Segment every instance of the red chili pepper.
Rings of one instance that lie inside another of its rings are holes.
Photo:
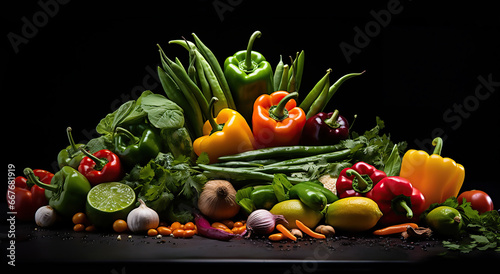
[[[379,207],[383,214],[378,224],[390,225],[408,222],[417,222],[421,213],[425,210],[425,198],[419,190],[413,187],[411,183],[407,179],[397,176],[391,176],[383,179],[376,185],[375,185],[371,191],[366,194],[366,197],[375,201]]]
[[[9,211],[17,212],[16,217],[17,219],[26,221],[34,219],[34,215],[37,209],[40,207],[48,204],[48,200],[45,196],[45,190],[39,187],[32,182],[28,181],[25,177],[19,176],[14,179],[14,189],[9,188],[7,192],[7,202],[9,207]],[[38,179],[44,183],[49,184],[55,174],[44,170],[36,169],[32,171]]]
[[[336,185],[338,196],[339,198],[343,198],[357,196],[364,196],[381,180],[387,176],[385,172],[376,169],[375,167],[364,162],[358,162],[350,168],[346,168],[341,171],[338,178]]]
[[[105,149],[98,151],[93,154],[91,154],[82,148],[81,149],[86,156],[82,159],[78,168],[78,171],[84,175],[92,186],[105,182],[111,182],[118,181],[122,178],[123,172],[120,161],[119,157],[115,154],[109,150]]]

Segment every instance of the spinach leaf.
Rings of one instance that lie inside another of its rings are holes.
[[[160,129],[176,129],[184,126],[184,117],[182,108],[172,101],[168,99],[162,95],[158,94],[151,94],[141,99],[141,105],[142,109],[148,114],[148,118],[152,125]]]

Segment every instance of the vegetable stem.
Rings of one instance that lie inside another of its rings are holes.
[[[256,39],[257,38],[261,37],[261,32],[259,31],[255,31],[251,36],[248,43],[247,48],[245,62],[242,64],[245,72],[250,73],[255,69],[255,66],[253,65],[251,56],[253,44]]]

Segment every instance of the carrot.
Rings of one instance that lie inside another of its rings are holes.
[[[287,237],[282,233],[274,233],[276,234],[271,234],[268,238],[270,239],[268,240],[275,241],[279,241],[287,239]]]
[[[376,235],[387,235],[399,233],[406,231],[408,226],[410,226],[416,229],[417,227],[418,229],[418,225],[414,223],[402,223],[404,224],[399,224],[390,226],[380,229],[374,231],[373,234]]]
[[[313,231],[308,227],[300,221],[298,220],[296,220],[296,223],[297,227],[305,233],[314,238],[320,239],[324,239],[327,237],[323,234],[319,233]]]
[[[295,236],[286,228],[281,224],[277,224],[279,225],[276,225],[276,229],[282,233],[288,238],[294,241],[298,240],[297,239],[296,236]]]

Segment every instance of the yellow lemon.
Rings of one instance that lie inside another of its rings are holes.
[[[273,214],[278,215],[283,215],[288,222],[288,225],[285,225],[288,229],[297,228],[295,220],[299,220],[304,223],[307,227],[314,228],[319,222],[323,216],[320,212],[312,209],[297,199],[293,199],[280,202],[273,206],[273,208],[269,211]]]
[[[328,207],[326,215],[326,223],[332,226],[336,229],[355,232],[364,231],[374,227],[382,216],[383,215],[378,206],[373,200],[365,197],[348,197],[336,201]]]

